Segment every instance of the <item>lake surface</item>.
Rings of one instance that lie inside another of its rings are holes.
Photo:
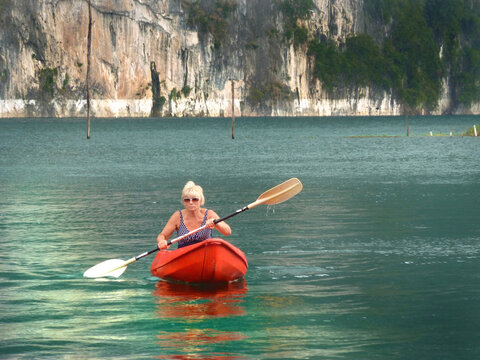
[[[480,359],[480,140],[476,137],[425,136],[430,132],[457,135],[480,122],[480,117],[410,117],[410,137],[406,137],[403,117],[356,118],[236,118],[235,140],[231,139],[231,119],[92,119],[92,138],[87,141],[84,119],[0,119],[0,359],[447,359]],[[155,239],[172,213],[180,207],[180,191],[189,179],[203,186],[207,205],[223,217],[252,202],[264,191],[292,177],[299,177],[305,189],[293,199],[274,207],[260,206],[228,220],[234,233],[227,239],[246,253],[250,265],[244,282],[213,288],[169,284],[151,276],[149,269],[153,255],[130,265],[121,278],[100,280],[82,278],[85,269],[110,258],[126,259],[155,248]]]

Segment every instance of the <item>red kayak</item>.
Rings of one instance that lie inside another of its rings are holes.
[[[192,283],[213,283],[230,282],[244,277],[248,267],[248,265],[245,254],[239,249],[226,241],[219,238],[212,238],[195,244],[171,251],[167,250],[159,251],[156,256],[151,266],[151,273],[161,279]]]

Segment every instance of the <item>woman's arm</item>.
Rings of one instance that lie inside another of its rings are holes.
[[[206,226],[211,229],[215,229],[221,233],[222,235],[227,236],[231,235],[232,231],[229,225],[224,221],[214,224],[214,220],[219,219],[219,217],[214,210],[209,210],[207,222],[206,220]]]
[[[160,250],[167,247],[167,242],[168,240],[176,229],[178,229],[180,219],[178,211],[173,214],[172,215],[165,226],[162,231],[158,236],[157,239],[157,244]]]

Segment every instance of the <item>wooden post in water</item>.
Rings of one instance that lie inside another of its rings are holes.
[[[406,135],[408,138],[409,134],[409,130],[408,113],[408,106],[405,104],[403,104],[403,111],[405,116],[406,124],[406,133],[407,133]]]
[[[90,91],[89,87],[90,79],[90,67],[91,45],[91,31],[92,27],[91,8],[91,0],[88,0],[88,24],[87,47],[87,65],[86,86],[87,108],[87,139],[90,139]]]
[[[409,126],[408,117],[408,113],[405,114],[406,118],[406,126],[407,138],[409,135]]]
[[[231,80],[231,84],[232,100],[231,106],[232,108],[232,139],[234,139],[235,138],[234,133],[235,118],[234,109],[234,80]]]
[[[474,136],[477,137],[478,135],[476,126],[475,123],[473,127],[474,129]]]

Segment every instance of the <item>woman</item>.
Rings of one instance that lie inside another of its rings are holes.
[[[231,228],[227,223],[223,222],[216,224],[213,221],[219,218],[214,210],[202,208],[205,202],[202,186],[197,185],[192,181],[188,181],[182,192],[182,202],[185,208],[174,213],[170,218],[162,231],[157,238],[157,242],[159,249],[163,249],[167,247],[167,241],[176,229],[178,236],[181,236],[191,231],[206,225],[206,228],[179,241],[178,240],[178,248],[200,242],[206,239],[211,238],[213,229],[215,229],[225,236],[231,235]]]

